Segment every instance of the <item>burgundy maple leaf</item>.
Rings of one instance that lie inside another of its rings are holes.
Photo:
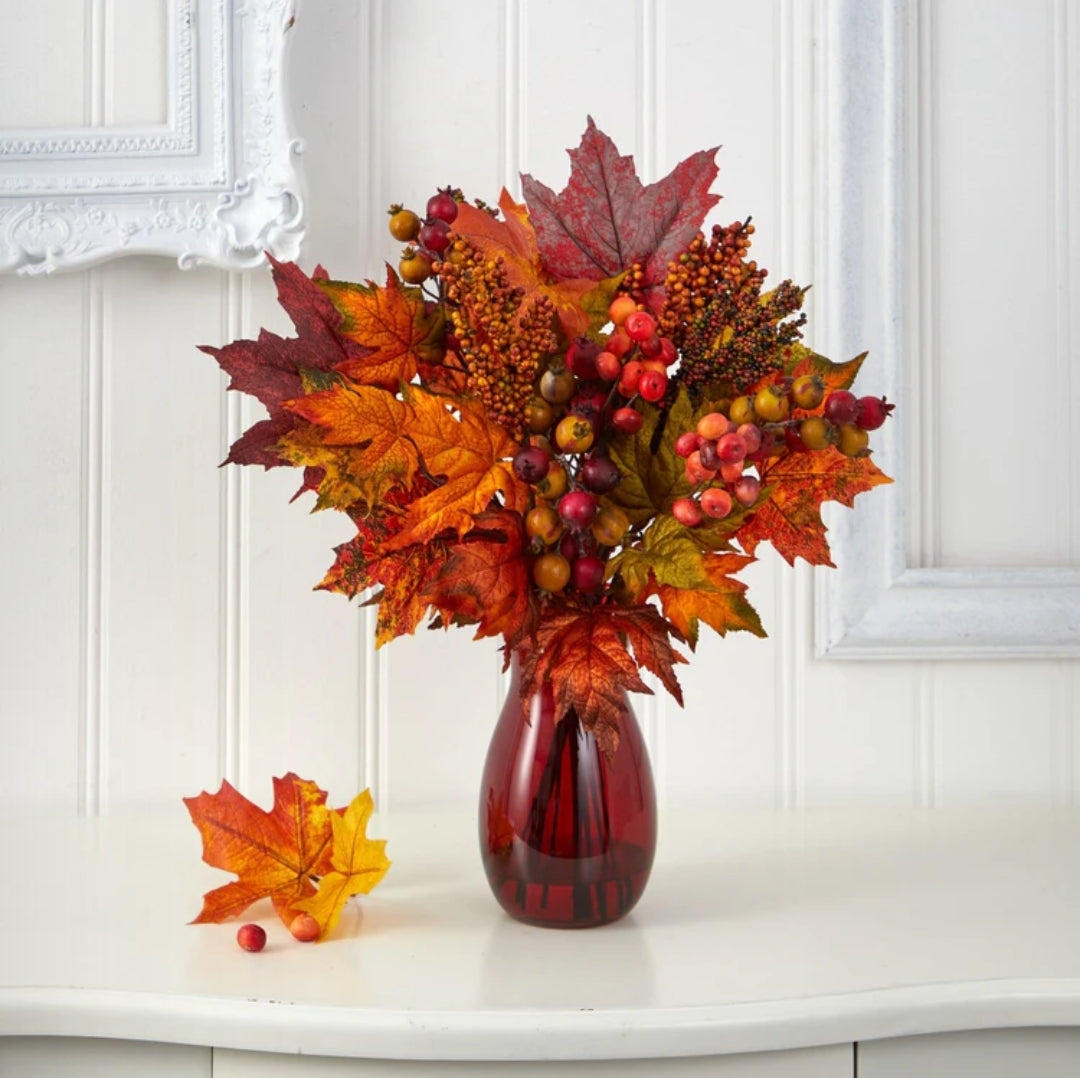
[[[708,191],[718,172],[714,160],[718,147],[693,154],[659,182],[645,186],[637,176],[632,157],[620,155],[613,141],[596,127],[591,117],[578,149],[569,151],[572,173],[566,187],[559,195],[529,175],[522,175],[523,189],[531,220],[535,228],[545,269],[558,280],[573,278],[603,279],[620,274],[636,262],[642,264],[646,302],[658,308],[668,263],[682,252],[700,229],[707,213],[720,199]]]

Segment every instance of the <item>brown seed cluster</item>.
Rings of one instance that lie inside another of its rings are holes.
[[[805,316],[784,322],[801,307],[804,291],[786,280],[762,300],[762,288],[767,272],[747,257],[755,229],[749,219],[726,226],[713,226],[709,240],[700,232],[676,261],[669,264],[663,306],[658,316],[658,331],[672,340],[682,355],[682,365],[672,380],[672,388],[680,382],[697,394],[708,384],[728,383],[737,393],[782,366],[781,349],[800,337]],[[635,294],[635,282],[641,277],[632,270],[628,277],[630,293]]]
[[[548,297],[538,296],[525,303],[523,289],[510,287],[503,258],[487,258],[473,245],[461,237],[453,237],[447,256],[438,268],[457,351],[467,372],[467,387],[485,406],[489,416],[519,441],[525,431],[526,407],[533,396],[536,377],[544,361],[558,346],[554,306]]]

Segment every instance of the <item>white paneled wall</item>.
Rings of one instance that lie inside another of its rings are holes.
[[[53,279],[0,279],[0,363],[9,399],[0,452],[0,810],[100,813],[177,800],[228,777],[265,802],[271,776],[292,769],[321,782],[339,802],[371,784],[382,807],[446,799],[470,803],[503,689],[494,646],[458,633],[421,634],[373,653],[371,612],[312,589],[349,533],[347,520],[288,503],[298,476],[217,468],[229,443],[259,414],[195,347],[288,327],[265,273],[182,272],[166,260],[136,258]],[[302,0],[288,72],[297,128],[305,142],[311,218],[304,264],[357,280],[396,255],[383,223],[392,200],[415,205],[449,182],[490,201],[523,170],[559,188],[589,113],[653,181],[694,150],[720,144],[717,221],[754,214],[757,256],[774,274],[812,284],[808,341],[826,294],[851,283],[822,278],[819,250],[828,177],[819,147],[823,118],[842,114],[831,94],[829,30],[840,0]],[[883,465],[903,474],[910,563],[923,566],[1076,566],[1080,543],[1080,471],[1074,426],[1080,242],[1077,237],[1078,0],[908,0],[908,125],[918,153],[911,195],[920,212],[900,427],[904,452]],[[683,676],[686,710],[659,696],[639,704],[668,800],[795,806],[851,801],[938,804],[1005,799],[1071,803],[1077,788],[1076,663],[1064,660],[838,662],[813,658],[814,574],[766,554],[745,576],[770,638],[706,638]],[[58,4],[37,4],[0,47],[0,124],[143,120],[158,107],[152,50],[125,62],[154,5],[94,0],[78,34]],[[42,79],[28,56],[45,41],[82,80]],[[840,339],[837,352],[871,351],[861,384],[874,391],[880,341]],[[848,83],[880,77],[872,55]]]

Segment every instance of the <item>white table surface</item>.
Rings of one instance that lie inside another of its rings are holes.
[[[351,902],[334,937],[314,946],[295,943],[264,902],[248,911],[269,933],[263,953],[243,953],[234,942],[237,924],[190,926],[204,892],[233,878],[202,863],[199,835],[180,804],[173,814],[74,820],[25,819],[0,821],[0,1034],[97,1036],[307,1054],[417,1059],[610,1058],[693,1055],[783,1049],[925,1032],[1080,1023],[1080,810],[852,811],[793,813],[663,812],[659,855],[645,896],[629,918],[600,930],[562,931],[522,926],[501,913],[482,878],[472,814],[400,813],[371,825],[370,835],[388,838],[392,870],[372,895]]]

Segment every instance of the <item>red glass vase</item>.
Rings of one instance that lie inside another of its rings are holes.
[[[593,927],[618,920],[633,908],[646,886],[655,853],[657,825],[655,789],[649,759],[638,723],[625,697],[618,748],[609,760],[573,710],[557,715],[550,684],[523,702],[520,693],[520,671],[515,657],[509,692],[491,740],[483,774],[480,802],[480,843],[484,866],[492,890],[502,907],[517,920],[536,925],[571,928]]]

